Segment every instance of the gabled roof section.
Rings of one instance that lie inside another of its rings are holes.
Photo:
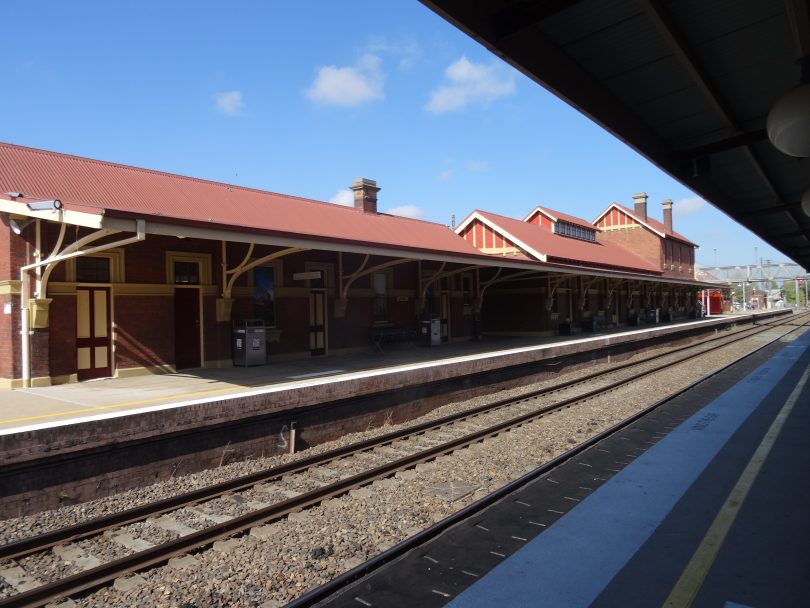
[[[544,262],[555,263],[561,262],[598,268],[613,268],[659,275],[663,273],[660,268],[637,255],[613,243],[592,242],[564,237],[530,223],[484,211],[476,210],[456,228],[456,233],[460,235],[468,225],[477,220],[496,230],[505,238],[515,243],[527,253]]]
[[[592,230],[599,232],[599,228],[584,219],[557,211],[551,209],[543,206],[538,205],[522,220],[525,222],[529,222],[534,215],[539,213],[545,216],[555,222],[559,220],[583,227]]]
[[[625,214],[641,225],[652,231],[662,238],[673,238],[683,242],[694,247],[699,247],[684,236],[673,230],[667,230],[666,226],[661,222],[648,216],[646,220],[642,220],[634,211],[616,202],[612,202],[606,209],[593,220],[594,226],[608,213],[614,208]]]
[[[475,210],[456,227],[455,232],[459,236],[469,226],[477,221],[497,232],[520,248],[526,255],[526,259],[533,259],[545,262],[547,257],[540,251],[534,248],[530,243],[523,240],[512,232],[503,229],[493,218],[503,218],[497,215]],[[533,229],[539,229],[535,225]]]
[[[134,215],[156,222],[208,226],[267,235],[305,237],[313,240],[350,243],[381,248],[479,257],[483,255],[442,224],[383,214],[367,213],[348,207],[291,196],[47,151],[0,143],[0,192],[15,191],[33,198],[62,200],[65,210],[99,214],[103,217],[130,217]]]

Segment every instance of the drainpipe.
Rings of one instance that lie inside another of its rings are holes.
[[[136,222],[136,235],[131,237],[91,248],[62,255],[58,255],[21,267],[20,271],[21,287],[21,344],[22,366],[22,384],[24,389],[30,387],[30,319],[28,305],[28,298],[30,290],[30,281],[28,272],[33,269],[37,269],[52,263],[59,262],[72,258],[88,255],[113,248],[144,240],[146,235],[145,230],[146,221],[139,218]]]

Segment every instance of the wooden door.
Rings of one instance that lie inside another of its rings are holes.
[[[311,290],[309,299],[310,317],[310,349],[313,356],[325,354],[327,349],[326,316],[326,293],[322,290]]]
[[[442,342],[446,342],[449,340],[450,332],[450,298],[448,292],[441,292],[440,297],[441,317],[440,315],[441,331],[441,338]]]
[[[200,296],[198,288],[175,288],[174,292],[175,314],[175,369],[201,368],[200,325]]]
[[[79,381],[95,378],[112,376],[111,320],[110,307],[110,287],[76,287],[77,330],[77,376]]]

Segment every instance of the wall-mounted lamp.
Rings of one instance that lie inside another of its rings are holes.
[[[54,211],[62,209],[63,205],[61,201],[57,199],[49,200],[39,201],[27,203],[27,207],[32,211],[45,211],[49,210]]]
[[[19,192],[6,192],[5,194],[11,198],[15,199],[17,198],[21,198],[25,195]]]
[[[25,220],[10,219],[9,225],[13,233],[17,235],[20,235],[24,229],[35,221],[34,217],[29,219]]]
[[[768,137],[775,147],[784,153],[796,157],[810,157],[810,55],[802,60],[802,76],[799,84],[784,95],[774,104],[767,117],[766,126]]]

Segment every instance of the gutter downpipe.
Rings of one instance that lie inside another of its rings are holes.
[[[30,281],[28,271],[56,262],[60,262],[67,259],[83,256],[136,242],[145,240],[146,234],[145,230],[146,222],[142,219],[136,219],[136,235],[131,237],[91,248],[62,255],[51,256],[47,259],[20,267],[21,291],[20,299],[21,315],[21,347],[22,369],[22,388],[30,388],[30,321],[28,305],[28,300],[30,289]]]

